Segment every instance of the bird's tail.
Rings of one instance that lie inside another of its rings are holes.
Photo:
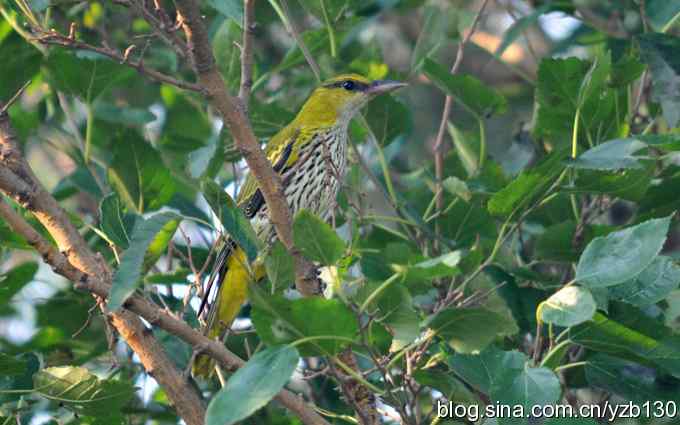
[[[211,339],[221,338],[229,327],[247,298],[248,284],[252,279],[245,252],[235,244],[228,242],[218,256],[215,264],[216,276],[212,277],[209,281],[199,313],[200,316],[210,294],[212,285],[217,284],[217,293],[209,307],[204,333]],[[198,354],[192,368],[192,375],[199,377],[209,378],[214,371],[215,362],[210,357]]]

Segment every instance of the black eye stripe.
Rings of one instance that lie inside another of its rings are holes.
[[[370,85],[356,80],[346,79],[348,80],[343,80],[329,83],[321,86],[327,88],[343,88],[344,83],[349,82],[353,83],[352,91],[364,91],[368,89]]]

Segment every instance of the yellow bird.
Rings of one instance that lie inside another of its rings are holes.
[[[371,80],[356,74],[344,74],[328,80],[315,89],[293,121],[285,127],[268,142],[265,153],[275,171],[281,175],[285,197],[293,215],[304,208],[328,221],[331,215],[346,167],[346,163],[349,123],[356,113],[373,97],[390,92],[407,84],[389,80]],[[218,256],[198,314],[205,316],[206,325],[205,332],[210,338],[221,338],[230,326],[247,297],[248,283],[264,276],[263,266],[248,267],[246,254],[233,240],[229,240]],[[249,175],[239,193],[236,203],[251,221],[258,238],[266,244],[271,244],[276,237],[263,196],[254,178]],[[210,376],[215,365],[207,356],[198,356],[193,371],[195,376]],[[204,308],[213,290],[216,294],[205,315]]]

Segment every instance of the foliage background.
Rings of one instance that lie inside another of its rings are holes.
[[[463,404],[603,403],[609,401],[679,400],[680,344],[677,333],[680,308],[677,219],[679,172],[680,73],[677,0],[631,0],[489,1],[471,35],[457,77],[448,75],[459,44],[469,31],[483,1],[347,0],[284,2],[256,2],[254,84],[248,112],[256,135],[264,141],[289,121],[317,81],[290,32],[298,30],[325,77],[347,71],[410,82],[409,88],[371,103],[352,127],[351,163],[331,227],[304,213],[296,218],[293,236],[307,257],[331,267],[329,299],[284,299],[292,280],[291,263],[280,245],[267,254],[268,281],[256,288],[226,346],[244,359],[273,345],[273,356],[252,362],[256,373],[281,360],[284,372],[260,377],[275,391],[257,401],[265,404],[286,382],[330,415],[328,421],[340,424],[352,415],[323,359],[352,343],[366,384],[380,396],[378,406],[386,421],[430,424],[437,399]],[[247,242],[248,231],[226,199],[218,199],[220,186],[234,197],[245,170],[229,135],[199,94],[145,78],[126,65],[90,52],[39,43],[36,26],[68,34],[73,21],[77,39],[123,53],[134,43],[129,58],[180,80],[193,81],[190,60],[159,38],[134,3],[151,8],[151,2],[1,1],[0,6],[0,100],[7,101],[29,80],[28,87],[8,111],[23,150],[41,181],[69,212],[93,248],[117,269],[111,298],[120,304],[136,290],[198,327],[194,284],[207,276],[212,257],[209,249],[221,224]],[[2,423],[178,423],[163,391],[111,331],[93,301],[49,270],[21,237],[0,220],[0,414]],[[211,0],[201,3],[219,67],[231,92],[239,90],[242,7],[239,1]],[[209,409],[209,417],[222,417],[251,396],[235,376]],[[246,406],[247,423],[278,424],[299,422],[274,402],[259,410]],[[191,361],[192,348],[172,334],[151,327],[181,370]],[[445,93],[454,96],[453,110],[443,128],[441,189],[434,159]],[[207,399],[219,390],[219,382],[200,382]],[[303,337],[313,338],[291,350],[280,348]],[[671,418],[649,418],[638,423],[672,423]],[[66,378],[82,386],[67,389]],[[171,17],[174,5],[162,2]],[[33,225],[36,220],[16,206]]]

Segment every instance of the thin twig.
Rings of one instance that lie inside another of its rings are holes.
[[[136,0],[129,3],[139,16],[146,20],[153,29],[155,34],[168,45],[182,58],[186,58],[186,44],[181,38],[177,36],[176,32],[172,30],[172,25],[168,17],[161,7],[156,7],[155,14],[146,7],[146,0]]]
[[[442,146],[445,133],[453,101],[452,96],[447,95],[445,99],[444,106],[440,123],[433,149],[435,157],[435,180],[436,212],[442,211],[443,205],[443,199],[442,195],[443,191],[442,183],[443,177],[443,164],[444,152]],[[470,29],[458,45],[458,48],[455,60],[449,73],[453,74],[457,73],[463,60],[465,47],[475,31],[482,15],[490,0],[484,0],[474,19]],[[436,225],[436,234],[439,234],[438,229],[438,225]]]
[[[241,80],[239,92],[239,97],[247,113],[250,94],[253,84],[252,70],[254,57],[253,56],[252,40],[255,27],[254,16],[255,0],[244,0],[243,39],[241,49]]]
[[[85,50],[95,52],[115,60],[121,64],[128,66],[136,70],[141,74],[146,76],[155,81],[172,85],[182,89],[197,92],[202,92],[201,86],[190,82],[184,81],[149,68],[145,67],[142,60],[135,61],[131,60],[123,54],[111,48],[103,46],[95,46],[84,42],[71,39],[54,31],[43,34],[36,38],[36,41],[44,45],[58,45],[69,49],[80,50]]]
[[[25,90],[30,84],[32,80],[28,80],[4,105],[0,109],[0,115],[4,115],[9,109],[21,96]]]
[[[321,74],[319,66],[314,59],[301,36],[300,32],[291,17],[290,10],[287,0],[281,0],[281,4],[284,15],[287,21],[287,28],[293,37],[315,76],[317,81],[321,81]]]

